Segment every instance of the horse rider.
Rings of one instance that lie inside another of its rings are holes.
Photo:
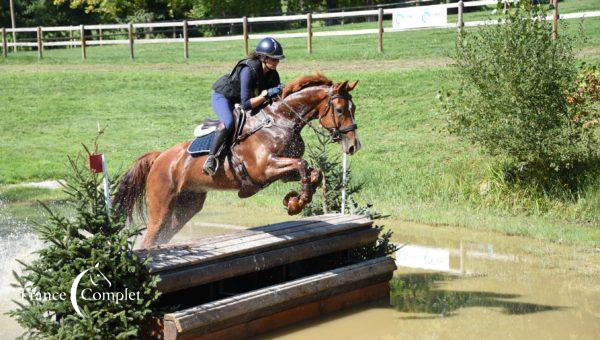
[[[251,110],[252,114],[256,113],[282,92],[283,87],[281,84],[279,75],[276,69],[280,60],[285,58],[281,44],[273,38],[267,37],[259,41],[255,50],[246,59],[239,61],[229,75],[225,75],[218,79],[212,87],[214,91],[211,98],[213,108],[221,123],[215,133],[208,157],[205,162],[203,168],[204,173],[212,176],[216,173],[218,166],[218,160],[216,156],[222,146],[227,140],[234,127],[234,104],[239,102],[244,111]]]

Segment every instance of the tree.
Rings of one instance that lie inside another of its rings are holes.
[[[156,289],[158,278],[150,274],[147,265],[150,259],[141,259],[133,249],[133,238],[141,233],[140,229],[127,227],[124,216],[117,213],[118,206],[106,212],[100,177],[86,168],[85,158],[80,155],[74,159],[69,158],[72,173],[64,189],[69,198],[68,202],[76,212],[72,218],[61,216],[46,207],[50,217],[47,223],[34,227],[46,247],[39,251],[38,258],[29,264],[21,262],[23,269],[21,276],[14,273],[19,288],[23,291],[24,304],[17,302],[18,307],[9,313],[26,331],[25,336],[33,338],[66,339],[112,339],[137,338],[141,325],[153,315],[153,305],[159,295]],[[69,297],[73,292],[73,286],[80,315]]]

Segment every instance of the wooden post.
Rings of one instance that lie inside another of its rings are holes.
[[[378,49],[379,53],[383,53],[383,8],[379,8],[378,15]]]
[[[130,21],[128,28],[129,45],[130,51],[130,56],[132,60],[135,58],[134,53],[134,44],[133,25]]]
[[[86,61],[86,42],[84,25],[80,25],[80,36],[82,52],[82,60]]]
[[[460,0],[458,3],[458,18],[457,27],[459,32],[461,32],[464,26],[464,15],[463,17],[464,9],[464,4],[463,0]]]
[[[102,28],[99,28],[98,32],[99,36],[99,39],[101,43],[100,44],[100,45],[104,44],[102,43],[103,39],[103,32]]]
[[[553,24],[552,39],[555,40],[557,39],[558,35],[558,21],[559,17],[558,6],[558,0],[553,0],[553,4],[554,8],[553,13]]]
[[[188,22],[189,21],[185,20],[183,22],[183,29],[184,49],[184,58],[187,59],[189,58],[189,46],[188,27]]]
[[[244,55],[248,55],[249,53],[249,42],[248,25],[248,21],[246,16],[244,16],[243,19],[243,29],[244,49]]]
[[[3,57],[6,58],[7,56],[7,46],[6,29],[3,27],[2,26],[1,32],[2,36],[3,52]]]
[[[13,0],[9,0],[10,13],[11,19],[12,30],[13,42],[13,50],[15,54],[17,51],[17,44],[16,46],[17,41],[17,37],[15,29],[16,28],[16,24],[14,11],[14,7]]]
[[[312,15],[311,13],[307,13],[307,50],[309,54],[312,54],[312,34],[313,36],[312,29]]]
[[[37,42],[38,58],[41,59],[43,58],[43,46],[42,29],[39,25],[37,28]]]

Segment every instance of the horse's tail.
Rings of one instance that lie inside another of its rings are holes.
[[[147,176],[154,162],[161,152],[157,151],[146,153],[146,154],[137,159],[131,168],[122,176],[115,195],[114,202],[119,213],[126,214],[129,221],[132,221],[134,209],[137,205],[138,213],[143,217],[143,205],[145,196]]]

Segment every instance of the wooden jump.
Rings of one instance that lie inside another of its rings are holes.
[[[396,267],[392,259],[384,257],[361,262],[350,257],[351,250],[376,242],[379,231],[372,228],[372,221],[364,216],[331,214],[258,227],[187,243],[167,245],[139,252],[144,257],[151,256],[150,270],[161,278],[158,288],[162,292],[161,301],[162,307],[178,306],[174,311],[166,313],[155,329],[155,334],[162,334],[165,339],[214,338],[243,338],[259,334],[303,320],[332,312],[356,304],[385,297],[389,292],[388,283]]]

